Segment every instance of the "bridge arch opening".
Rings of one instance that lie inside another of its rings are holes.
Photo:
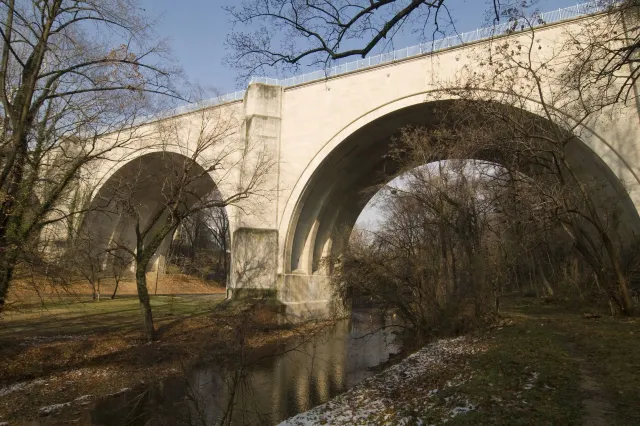
[[[324,275],[329,272],[324,265],[323,259],[339,257],[345,249],[350,232],[364,208],[377,191],[371,188],[378,188],[397,176],[401,172],[393,142],[404,128],[444,128],[461,125],[460,114],[465,114],[464,100],[440,100],[408,106],[386,114],[364,125],[346,137],[323,159],[307,181],[294,209],[285,244],[283,263],[283,273],[288,274]],[[592,185],[595,202],[601,207],[616,205],[616,216],[620,224],[618,234],[628,236],[629,245],[640,233],[640,219],[637,211],[623,184],[601,158],[579,138],[573,137],[567,140],[564,150],[568,163],[577,176],[599,183],[597,189]],[[511,149],[507,142],[502,145],[480,152],[473,159],[500,164],[502,156]],[[531,123],[552,130],[557,130],[557,126],[535,114],[510,106],[501,107],[516,110],[519,115],[528,117]],[[424,158],[423,164],[450,158]]]
[[[86,266],[97,269],[106,278],[118,273],[127,274],[135,269],[135,263],[131,253],[136,251],[136,225],[141,229],[152,223],[155,215],[161,215],[153,226],[149,238],[168,213],[168,207],[178,185],[184,185],[184,194],[179,201],[184,209],[189,209],[202,199],[222,199],[221,195],[212,177],[204,168],[188,157],[179,153],[163,151],[144,154],[121,166],[103,182],[92,198],[85,216],[75,236],[74,249],[82,252]],[[229,222],[225,207],[216,207],[199,210],[185,219],[165,237],[148,264],[148,272],[154,271],[161,275],[169,270],[173,273],[196,275],[204,281],[213,280],[224,285],[228,276]]]

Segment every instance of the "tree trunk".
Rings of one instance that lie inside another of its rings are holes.
[[[9,285],[12,278],[16,262],[16,255],[14,254],[14,250],[5,246],[5,253],[0,253],[0,313],[7,298],[8,294]]]
[[[580,282],[578,267],[578,259],[574,256],[572,256],[570,262],[568,266],[569,271],[567,273],[567,279],[571,281],[575,286],[580,300],[583,300],[584,298]]]
[[[228,278],[229,280],[229,261],[228,254],[226,248],[226,244],[224,249],[223,256],[223,271],[225,279],[225,286],[227,283]]]
[[[9,282],[10,282],[13,272],[13,267],[7,267],[5,264],[0,267],[0,312],[8,295]]]
[[[157,295],[158,284],[159,272],[160,265],[159,258],[156,266],[156,270],[155,283],[154,295]]]
[[[452,289],[452,293],[457,296],[459,287],[458,283],[457,268],[456,259],[456,255],[453,247],[450,247],[451,257],[451,269]]]
[[[150,304],[150,299],[146,283],[146,270],[148,261],[144,262],[139,260],[136,264],[136,283],[138,296],[140,304],[140,308],[143,316],[143,325],[145,337],[148,342],[155,341],[155,331],[153,322],[152,311]]]
[[[550,283],[547,279],[544,270],[540,264],[538,262],[537,267],[540,275],[540,279],[543,287],[543,294],[547,296],[552,297],[554,296],[554,292],[552,287]]]
[[[112,301],[114,299],[115,299],[116,294],[118,289],[119,283],[119,279],[116,279],[115,282],[115,287],[112,295],[111,296]]]
[[[628,282],[621,269],[619,263],[614,263],[614,270],[616,277],[618,285],[618,289],[620,293],[620,298],[621,308],[623,315],[629,316],[633,315],[634,308],[629,291],[628,286]]]
[[[602,270],[603,269],[594,269],[594,275],[597,287],[601,291],[605,291],[606,295],[607,293],[609,307],[611,312],[611,316],[615,316],[617,313],[616,308],[620,308],[621,304],[612,290],[610,285],[607,285],[606,277]],[[606,290],[603,290],[602,285],[605,285]]]
[[[217,261],[216,263],[215,276],[217,280],[221,275],[222,265],[223,260],[222,259],[222,251],[218,251]]]
[[[633,305],[629,292],[627,280],[622,271],[620,257],[617,248],[606,233],[601,233],[603,234],[602,238],[610,259],[614,272],[618,286],[620,297],[619,301],[621,310],[624,315],[629,316],[633,315]]]

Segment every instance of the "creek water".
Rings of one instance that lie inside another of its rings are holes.
[[[293,342],[283,347],[274,348],[244,369],[242,375],[224,370],[223,366],[201,365],[191,370],[182,378],[170,379],[157,386],[124,392],[99,401],[91,408],[90,417],[93,425],[218,425],[224,418],[232,420],[224,424],[242,425],[273,425],[325,402],[359,383],[366,378],[376,373],[375,368],[388,361],[390,355],[400,350],[400,346],[390,328],[379,328],[386,321],[368,310],[353,310],[350,318],[339,322],[322,333],[303,343]]]

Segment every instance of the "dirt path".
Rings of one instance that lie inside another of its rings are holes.
[[[583,426],[605,426],[612,423],[608,419],[609,413],[613,413],[613,407],[609,400],[605,390],[597,379],[593,366],[580,354],[574,343],[566,340],[566,336],[563,335],[563,343],[573,361],[577,363],[580,373],[580,383],[579,388],[583,396],[583,403],[585,415]]]

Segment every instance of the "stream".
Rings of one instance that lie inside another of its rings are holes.
[[[399,352],[400,346],[390,328],[379,330],[384,320],[365,309],[353,310],[350,318],[341,321],[303,344],[293,342],[283,347],[274,348],[247,367],[242,375],[223,371],[219,366],[201,365],[191,370],[182,378],[172,378],[157,386],[128,391],[100,400],[91,407],[91,423],[95,425],[216,425],[221,423],[235,425],[274,425],[292,416],[326,402],[376,373],[376,368],[390,359],[390,355]],[[233,393],[235,404],[230,404]]]

